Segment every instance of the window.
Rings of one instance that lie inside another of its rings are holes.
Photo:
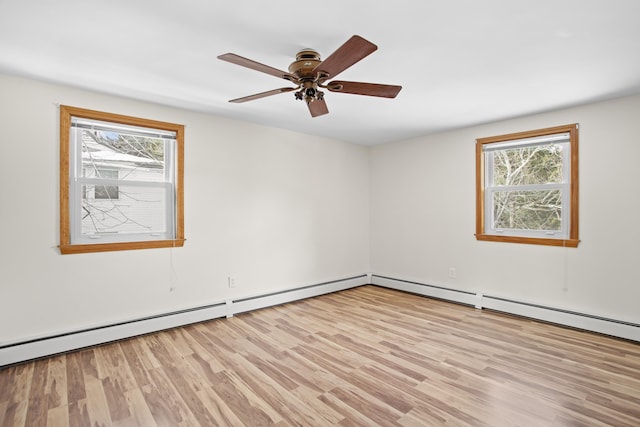
[[[60,106],[60,251],[64,254],[135,249],[184,246],[183,212],[183,149],[184,127],[180,125],[65,106]]]
[[[119,199],[118,185],[93,185],[91,186],[83,186],[83,198],[105,199],[114,200]],[[118,170],[111,170],[99,169],[95,166],[92,168],[83,168],[83,177],[93,177],[99,179],[109,179],[117,181],[118,179]]]
[[[476,239],[481,240],[574,247],[579,244],[578,233],[578,124],[478,139],[476,145]]]

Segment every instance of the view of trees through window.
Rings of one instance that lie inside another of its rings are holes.
[[[487,137],[476,138],[476,240],[486,241],[533,244],[554,246],[577,247],[579,243],[578,162],[578,123]]]
[[[488,152],[493,158],[491,175],[493,179],[492,186],[497,188],[493,193],[493,227],[497,229],[547,230],[559,231],[562,227],[562,191],[557,188],[543,189],[548,184],[561,184],[563,180],[563,146],[559,144],[540,145],[510,148]]]

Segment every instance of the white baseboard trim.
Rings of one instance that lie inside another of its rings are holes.
[[[225,316],[226,310],[224,303],[170,313],[155,316],[137,319],[125,322],[58,334],[6,345],[0,347],[0,366],[12,364],[79,349],[100,344],[180,326]]]
[[[480,299],[477,294],[469,292],[456,290],[438,286],[428,285],[420,283],[374,275],[372,277],[372,284],[379,286],[408,292],[416,294],[445,300],[472,306],[480,308],[479,303]]]
[[[468,305],[473,306],[478,309],[485,308],[525,317],[621,338],[640,342],[640,325],[628,322],[560,309],[501,298],[480,293],[474,293],[409,281],[374,275],[372,277],[371,283],[375,285]]]
[[[613,319],[606,318],[582,313],[530,304],[484,295],[482,299],[482,304],[483,308],[504,312],[580,329],[640,342],[640,325]]]
[[[120,323],[67,332],[9,344],[0,345],[0,367],[114,341],[218,318],[230,317],[235,314],[249,311],[361,286],[368,283],[369,277],[364,273],[363,275],[284,291],[235,300],[230,300],[225,302],[142,318]]]
[[[234,300],[229,305],[230,312],[229,315],[250,311],[270,306],[282,304],[295,301],[352,288],[367,284],[369,279],[367,275],[363,275],[346,279],[317,284],[290,290],[253,297]]]

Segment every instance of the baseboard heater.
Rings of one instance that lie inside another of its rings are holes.
[[[352,288],[369,283],[370,275],[363,274],[355,277],[320,283],[283,291],[259,295],[216,303],[208,305],[105,325],[55,334],[17,342],[0,344],[0,367],[110,342],[218,318],[230,317],[236,314]]]
[[[373,274],[370,282],[375,285],[454,302],[472,306],[479,309],[485,308],[580,329],[640,342],[640,325],[633,323],[607,318],[556,308],[507,299],[499,297],[459,290],[377,275]]]

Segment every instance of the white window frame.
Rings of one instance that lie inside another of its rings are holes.
[[[578,243],[578,164],[577,159],[578,141],[577,124],[477,139],[476,144],[477,181],[476,238],[481,240],[577,247]],[[493,184],[493,153],[501,150],[518,147],[547,145],[551,143],[563,145],[562,182],[531,185],[498,186]],[[494,207],[494,196],[495,192],[524,191],[538,191],[558,190],[561,194],[562,206],[561,230],[532,230],[495,228]]]

